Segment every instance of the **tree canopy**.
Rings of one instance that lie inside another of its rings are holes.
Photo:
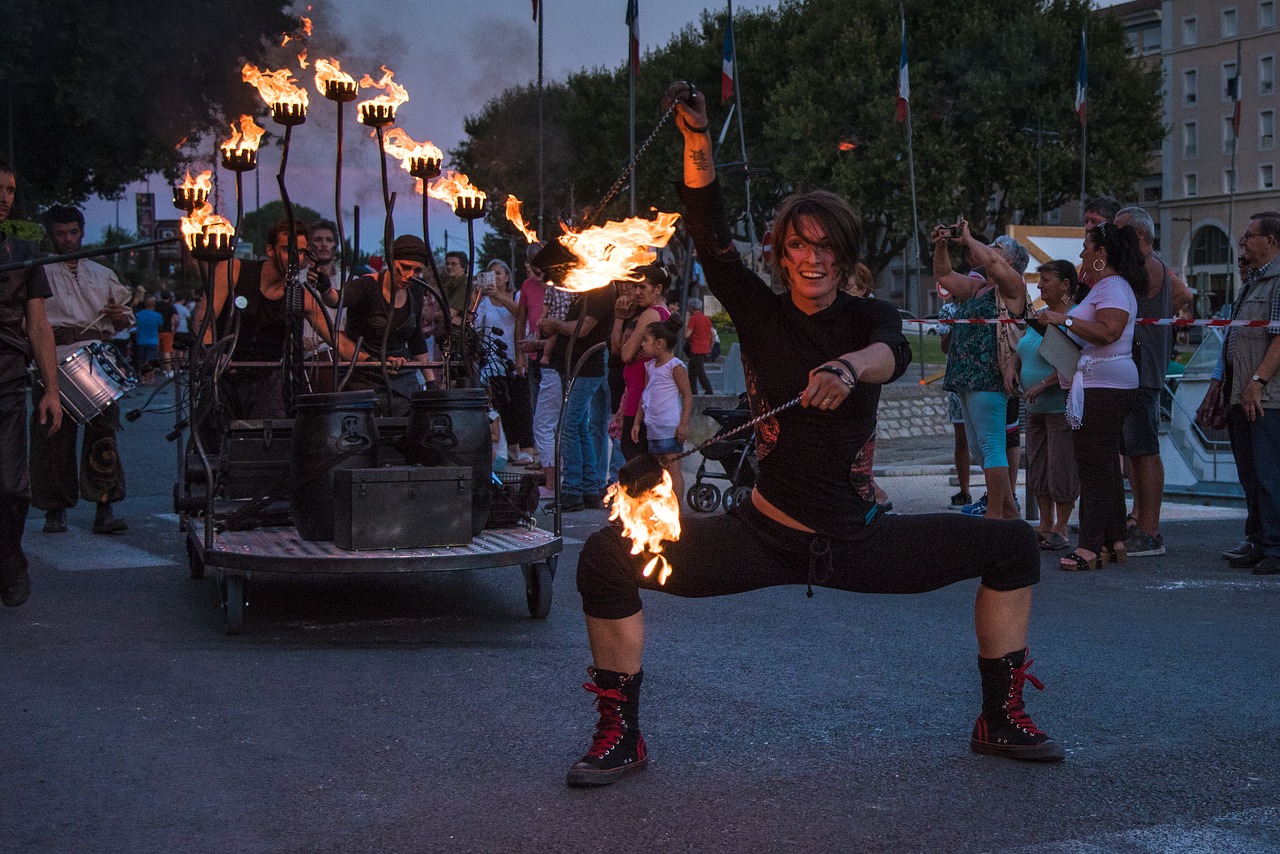
[[[910,61],[912,129],[921,242],[932,225],[965,216],[979,229],[1035,220],[1037,213],[1037,143],[1039,139],[1042,207],[1047,211],[1079,196],[1081,131],[1073,109],[1081,27],[1089,28],[1088,193],[1129,196],[1163,137],[1159,72],[1127,58],[1122,28],[1114,18],[1090,12],[1087,0],[991,0],[978,6],[961,0],[906,0],[905,9]],[[863,215],[868,263],[878,273],[910,243],[912,214],[906,127],[895,120],[900,35],[899,0],[783,0],[779,8],[736,14],[734,25],[755,222],[760,231],[781,197],[794,190],[828,188],[848,198]],[[605,194],[628,161],[628,86],[625,68],[583,71],[544,89],[546,232],[560,219],[571,221]],[[500,202],[511,191],[525,201],[526,220],[534,221],[537,207],[537,92],[529,86],[508,90],[466,121],[467,139],[451,153],[456,163]],[[709,95],[713,135],[718,134],[730,106],[717,103],[726,15],[722,12],[704,18],[643,59],[636,84],[637,144],[659,120],[661,95],[672,79],[690,79]],[[679,176],[678,134],[662,132],[639,163],[636,179],[638,208],[678,209],[673,183]],[[719,169],[731,212],[745,210],[741,164]],[[736,123],[716,160],[722,165],[740,162]],[[604,212],[612,219],[627,214],[625,191]],[[504,235],[512,234],[498,203],[489,222]]]
[[[298,21],[283,12],[289,0],[83,0],[11,0],[6,4],[4,49],[0,53],[0,78],[6,81],[15,130],[11,152],[7,138],[0,147],[22,175],[21,188],[29,205],[39,206],[53,202],[78,203],[95,194],[116,197],[127,183],[158,171],[173,177],[183,159],[177,144],[213,130],[223,131],[223,116],[261,112],[254,91],[241,82],[238,70],[245,61],[258,62]]]

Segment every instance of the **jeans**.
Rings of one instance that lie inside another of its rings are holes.
[[[27,579],[27,561],[21,546],[29,505],[25,376],[0,384],[0,589]],[[67,429],[68,416],[62,429]]]
[[[601,410],[596,400],[604,385],[604,376],[578,376],[564,404],[564,421],[561,437],[562,469],[562,488],[564,496],[603,495],[607,460],[607,388],[604,401],[605,422],[593,423],[593,414]]]
[[[1245,493],[1247,509],[1245,536],[1267,555],[1280,557],[1280,410],[1268,409],[1262,418],[1250,423],[1240,406],[1231,406],[1228,411],[1228,428],[1239,477]]]

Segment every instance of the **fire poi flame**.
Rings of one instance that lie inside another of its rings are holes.
[[[265,129],[257,125],[251,115],[242,114],[239,119],[239,130],[234,123],[230,125],[232,136],[220,145],[223,152],[228,154],[233,151],[257,151],[260,140],[265,133]]]
[[[421,143],[415,142],[403,129],[396,127],[385,132],[383,147],[386,152],[399,160],[403,169],[411,172],[413,159],[429,159],[439,162],[444,158],[440,149],[429,141]],[[420,186],[417,191],[422,192]]]
[[[320,94],[326,95],[327,86],[331,80],[336,84],[356,89],[356,82],[353,77],[341,70],[339,61],[333,58],[325,59],[316,59],[314,63],[315,71],[315,85]]]
[[[636,496],[632,496],[618,482],[609,486],[606,498],[612,505],[609,521],[619,520],[622,525],[622,535],[633,542],[629,553],[636,555],[647,552],[654,555],[641,572],[646,577],[650,577],[657,569],[659,584],[664,584],[672,571],[671,565],[662,554],[664,541],[678,541],[681,532],[678,499],[674,491],[670,474],[664,470],[660,482]]]
[[[398,108],[410,99],[406,89],[393,81],[394,74],[385,66],[380,66],[384,73],[382,78],[376,82],[366,73],[359,82],[359,88],[377,88],[383,90],[383,93],[371,99],[359,103],[356,108],[362,113],[367,110],[374,111],[381,109],[386,111],[393,116]]]
[[[268,106],[274,109],[279,105],[298,105],[303,113],[309,107],[308,93],[296,85],[289,69],[283,68],[275,71],[261,70],[247,62],[242,69],[242,79],[254,86]]]
[[[536,234],[524,221],[522,214],[522,201],[510,193],[507,198],[505,211],[508,219],[515,228],[523,234],[530,243],[538,243],[539,239]]]
[[[566,273],[560,285],[567,290],[578,292],[596,289],[616,280],[640,281],[641,277],[634,271],[639,267],[654,262],[658,256],[654,249],[664,247],[674,234],[679,214],[657,212],[657,219],[651,220],[634,217],[589,227],[580,232],[567,231],[558,239],[560,244],[572,254],[579,263]]]
[[[436,179],[426,186],[426,193],[433,198],[446,202],[455,207],[470,205],[476,207],[482,206],[487,198],[487,193],[473,186],[465,174],[451,170],[447,170]],[[419,193],[423,188],[419,187]]]
[[[181,217],[180,228],[189,249],[200,248],[198,238],[203,238],[206,244],[229,244],[235,233],[235,228],[227,219],[214,213],[212,205],[206,202],[188,216]],[[219,235],[225,236],[225,240],[218,240]]]

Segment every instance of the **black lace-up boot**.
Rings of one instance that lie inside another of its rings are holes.
[[[647,762],[646,746],[638,725],[639,696],[643,671],[631,675],[589,667],[588,672],[593,681],[583,685],[584,689],[596,695],[596,704],[600,715],[590,748],[584,757],[570,768],[567,777],[567,785],[576,787],[606,785],[615,782],[625,774],[643,768]]]
[[[975,752],[1029,761],[1063,761],[1066,752],[1059,743],[1037,728],[1025,711],[1022,693],[1025,682],[1029,681],[1037,690],[1043,690],[1043,684],[1027,671],[1034,661],[1026,659],[1029,651],[1025,648],[996,659],[979,658],[983,697],[982,711],[975,724],[970,747]]]

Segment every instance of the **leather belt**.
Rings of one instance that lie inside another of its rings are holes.
[[[61,346],[68,345],[88,340],[101,341],[111,340],[111,336],[107,336],[95,329],[83,329],[66,326],[53,327],[54,340],[56,345]]]

